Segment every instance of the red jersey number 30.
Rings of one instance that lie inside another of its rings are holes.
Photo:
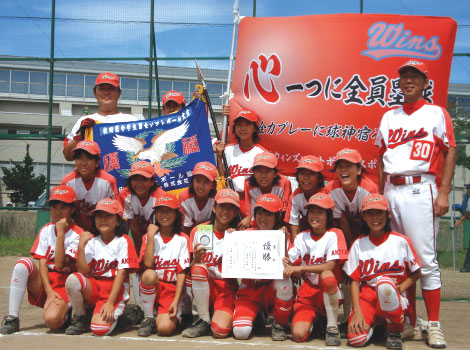
[[[434,145],[432,142],[428,141],[419,140],[415,140],[413,143],[410,159],[415,160],[429,161],[431,157]]]

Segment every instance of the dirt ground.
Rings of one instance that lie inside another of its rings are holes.
[[[109,349],[116,350],[137,347],[141,350],[164,346],[167,349],[177,350],[198,349],[234,349],[269,348],[273,350],[280,349],[335,349],[331,347],[326,347],[323,339],[316,339],[303,343],[295,343],[290,340],[282,342],[272,342],[268,333],[264,336],[255,336],[245,341],[236,340],[232,337],[220,341],[208,336],[195,339],[184,338],[179,334],[172,337],[161,337],[154,335],[148,338],[137,337],[137,326],[129,326],[125,332],[116,332],[111,336],[98,338],[89,333],[78,336],[67,336],[62,332],[52,332],[45,328],[42,317],[42,309],[29,305],[25,295],[20,314],[20,332],[13,335],[4,336],[0,335],[1,349],[48,349],[54,348],[67,349],[89,349],[94,347],[103,350]],[[445,301],[441,303],[441,321],[448,345],[448,349],[469,349],[470,337],[468,331],[468,323],[470,323],[470,301],[459,301],[455,302]],[[0,318],[8,313],[8,300],[11,271],[17,259],[16,257],[2,257],[0,261]],[[404,343],[404,349],[414,350],[429,349],[422,341],[409,341]],[[369,345],[367,349],[385,349],[385,341],[378,340]],[[418,300],[418,315],[426,316],[423,302]],[[341,349],[349,348],[343,338]]]

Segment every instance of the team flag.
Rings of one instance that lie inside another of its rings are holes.
[[[214,159],[206,110],[206,106],[200,99],[195,99],[180,111],[167,116],[158,117],[147,120],[112,124],[96,124],[93,128],[94,141],[98,143],[101,149],[101,167],[116,178],[119,191],[123,188],[133,163],[144,160],[153,164],[157,180],[163,190],[178,193],[183,189],[188,187],[192,173],[195,164],[202,161],[208,161],[214,164]]]

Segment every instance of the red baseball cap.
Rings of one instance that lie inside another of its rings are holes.
[[[82,140],[84,141],[80,141],[74,149],[73,152],[74,152],[81,149],[92,155],[96,155],[99,156],[101,155],[101,151],[99,146],[96,142],[89,140]]]
[[[65,185],[60,185],[55,187],[51,190],[51,192],[50,197],[48,201],[58,201],[66,203],[73,203],[75,202],[77,197],[75,192],[73,188]]]
[[[370,209],[375,209],[388,211],[389,207],[388,208],[388,203],[386,199],[383,195],[379,194],[372,194],[364,198],[362,205],[361,212],[363,212]]]
[[[164,206],[168,207],[172,209],[178,209],[180,205],[178,200],[177,197],[169,193],[165,193],[165,194],[160,196],[156,198],[156,200],[155,204],[153,208],[159,207],[160,206]]]
[[[310,170],[314,172],[321,172],[324,168],[324,166],[320,158],[310,155],[308,155],[301,158],[296,168],[297,169],[303,168],[306,169]]]
[[[120,86],[119,77],[115,74],[109,72],[105,72],[98,75],[94,86],[96,87],[97,85],[104,84],[110,84],[118,88],[120,88]]]
[[[276,168],[277,164],[277,159],[275,155],[269,152],[264,152],[257,154],[254,159],[254,162],[252,168],[253,169],[257,166],[264,166],[272,169]]]
[[[169,101],[173,101],[179,104],[185,105],[186,103],[184,96],[179,92],[173,90],[169,90],[162,98],[162,102],[164,106]]]
[[[318,193],[316,194],[311,196],[308,202],[304,207],[306,209],[310,206],[314,205],[320,207],[324,209],[329,209],[333,210],[335,205],[334,201],[332,200],[330,196],[324,193]]]
[[[264,194],[259,197],[258,198],[256,202],[255,207],[261,207],[266,210],[273,213],[279,212],[283,209],[283,205],[279,197],[271,193],[267,193],[269,194]]]
[[[110,214],[116,214],[122,217],[123,213],[123,209],[119,201],[115,199],[107,198],[100,200],[96,205],[95,209],[90,214],[94,214],[98,211],[102,211],[106,212]]]
[[[426,64],[424,62],[416,60],[417,59],[411,59],[399,67],[398,72],[401,75],[403,71],[407,68],[413,68],[417,70],[421,73],[425,75],[426,78],[428,78],[429,74]]]
[[[258,118],[256,113],[250,110],[246,109],[244,109],[239,112],[234,119],[234,123],[238,118],[244,118],[251,122],[257,123]]]
[[[340,160],[344,160],[348,161],[352,163],[357,163],[361,164],[362,162],[362,157],[358,151],[354,149],[345,148],[339,151],[338,151],[335,157],[335,163],[339,161]]]
[[[215,198],[215,202],[219,204],[227,203],[232,204],[239,208],[240,208],[240,198],[238,193],[231,189],[220,189],[216,194]]]
[[[211,181],[214,181],[217,176],[217,170],[215,166],[212,163],[208,162],[200,162],[195,165],[195,166],[193,170],[192,175],[202,175],[206,177]]]
[[[130,177],[134,175],[141,175],[145,177],[146,178],[153,178],[155,174],[155,172],[154,168],[152,164],[146,161],[138,161],[132,165],[129,175],[129,177]]]

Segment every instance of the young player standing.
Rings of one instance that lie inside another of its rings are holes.
[[[339,264],[347,258],[347,250],[345,240],[341,231],[332,227],[334,202],[327,194],[318,193],[310,197],[306,206],[307,210],[307,218],[310,228],[296,236],[293,247],[288,252],[289,257],[283,259],[285,267],[284,275],[288,277],[294,276],[298,278],[303,277],[304,281],[298,290],[294,306],[294,311],[292,321],[292,339],[297,342],[303,342],[307,340],[313,327],[314,320],[322,315],[327,317],[326,340],[326,346],[337,346],[341,344],[340,334],[337,325],[337,320],[340,292],[338,285],[342,277]]]
[[[96,142],[86,140],[78,143],[73,152],[73,158],[75,161],[75,170],[65,176],[62,180],[62,185],[66,185],[72,187],[75,191],[77,195],[76,205],[77,207],[77,224],[85,230],[91,230],[92,224],[90,213],[94,209],[97,202],[105,198],[117,198],[118,195],[115,178],[103,170],[99,168],[101,150]]]
[[[65,290],[65,282],[70,273],[76,271],[75,258],[79,240],[79,236],[83,230],[72,222],[72,215],[75,209],[76,194],[72,188],[67,186],[58,186],[52,189],[49,201],[51,208],[51,222],[43,227],[40,231],[31,250],[31,255],[39,261],[39,268],[28,258],[24,257],[18,260],[13,270],[10,284],[9,313],[5,318],[0,329],[0,334],[11,334],[19,331],[19,314],[21,303],[25,292],[27,289],[30,304],[44,308],[44,319],[46,326],[52,329],[59,329],[67,319],[68,305],[69,300]]]
[[[310,155],[308,155],[301,158],[296,168],[295,176],[299,186],[291,195],[288,202],[288,205],[285,216],[285,222],[290,224],[290,231],[292,235],[292,242],[298,233],[308,229],[308,226],[306,222],[306,215],[307,211],[305,207],[310,197],[320,191],[324,188],[324,179],[321,172],[324,168],[322,161],[317,157]]]
[[[397,69],[400,76],[399,86],[404,96],[404,106],[385,113],[381,122],[375,144],[379,147],[380,153],[378,168],[380,193],[384,193],[390,204],[392,228],[396,231],[404,234],[410,238],[414,245],[422,266],[420,279],[423,296],[428,315],[427,342],[431,348],[445,348],[446,344],[439,320],[441,283],[440,270],[436,257],[436,241],[439,225],[439,217],[445,214],[449,207],[449,196],[456,158],[456,146],[452,122],[448,113],[444,108],[427,103],[423,96],[423,92],[429,85],[429,73],[425,63],[412,59]],[[441,175],[441,185],[438,192],[435,180],[437,175]],[[442,167],[438,162],[442,154],[444,159]],[[415,300],[411,299],[410,303],[415,307]]]
[[[344,266],[344,270],[352,279],[351,292],[353,304],[353,311],[349,319],[347,336],[350,345],[360,347],[365,345],[372,336],[373,328],[379,321],[384,322],[388,332],[386,344],[387,349],[402,349],[401,333],[404,329],[404,317],[415,318],[414,312],[408,305],[408,301],[404,296],[404,292],[414,284],[420,275],[420,265],[410,240],[405,236],[391,231],[388,204],[384,196],[379,194],[372,194],[364,199],[361,212],[364,224],[362,230],[365,235],[354,242],[349,253],[348,259]]]

